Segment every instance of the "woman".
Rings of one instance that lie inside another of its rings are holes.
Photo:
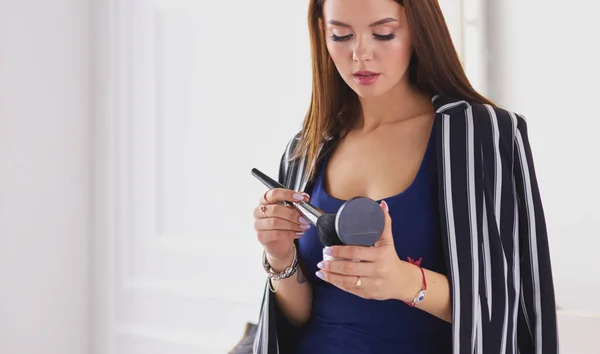
[[[309,25],[312,46],[313,76],[312,100],[302,130],[288,145],[281,160],[279,181],[290,189],[275,189],[264,194],[254,212],[258,240],[264,247],[264,266],[270,274],[253,351],[260,353],[554,353],[558,352],[554,293],[545,222],[524,118],[497,107],[473,89],[464,74],[436,0],[310,0]],[[321,247],[315,230],[291,207],[282,202],[304,199],[328,213],[335,213],[345,200],[363,195],[379,202],[386,218],[384,234],[374,247],[346,246]]]

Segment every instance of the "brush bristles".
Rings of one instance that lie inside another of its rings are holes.
[[[319,239],[323,246],[341,245],[343,244],[338,237],[335,227],[335,222],[336,214],[325,214],[318,218],[317,223],[317,230]]]

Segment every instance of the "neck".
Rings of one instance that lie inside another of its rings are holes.
[[[389,124],[404,121],[419,116],[431,113],[433,109],[430,97],[409,84],[402,82],[385,94],[377,97],[363,98],[359,97],[362,110],[362,114],[358,119],[354,128],[365,132],[369,132],[374,130],[381,126]]]

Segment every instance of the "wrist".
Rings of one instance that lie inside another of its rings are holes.
[[[273,256],[266,252],[266,256],[267,260],[273,271],[278,273],[283,272],[286,268],[290,266],[294,260],[294,245],[291,245],[290,248],[284,257],[280,257],[278,258]]]
[[[404,262],[404,267],[405,281],[403,285],[399,294],[398,300],[409,303],[412,303],[415,298],[423,288],[423,274],[419,266],[406,262]]]

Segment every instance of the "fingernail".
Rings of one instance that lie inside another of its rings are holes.
[[[389,207],[386,201],[384,199],[381,203],[384,207],[387,213],[388,212],[389,214]]]
[[[299,222],[305,224],[309,224],[310,222],[305,218],[301,216],[300,218],[299,216]]]
[[[315,273],[317,277],[321,278],[319,279],[324,279],[324,274],[320,271],[318,271]]]
[[[294,193],[293,196],[294,199],[299,200],[304,200],[304,196],[303,195],[298,193]]]
[[[300,228],[307,230],[310,229],[311,225],[309,224],[303,224],[299,226],[301,227]]]
[[[325,265],[323,261],[322,261],[318,263],[317,266],[319,269],[324,269],[324,267]]]
[[[306,233],[302,232],[296,232],[296,235],[301,236],[302,236]]]
[[[328,255],[331,256],[331,248],[327,246],[325,248],[324,246],[323,253],[324,255]]]

